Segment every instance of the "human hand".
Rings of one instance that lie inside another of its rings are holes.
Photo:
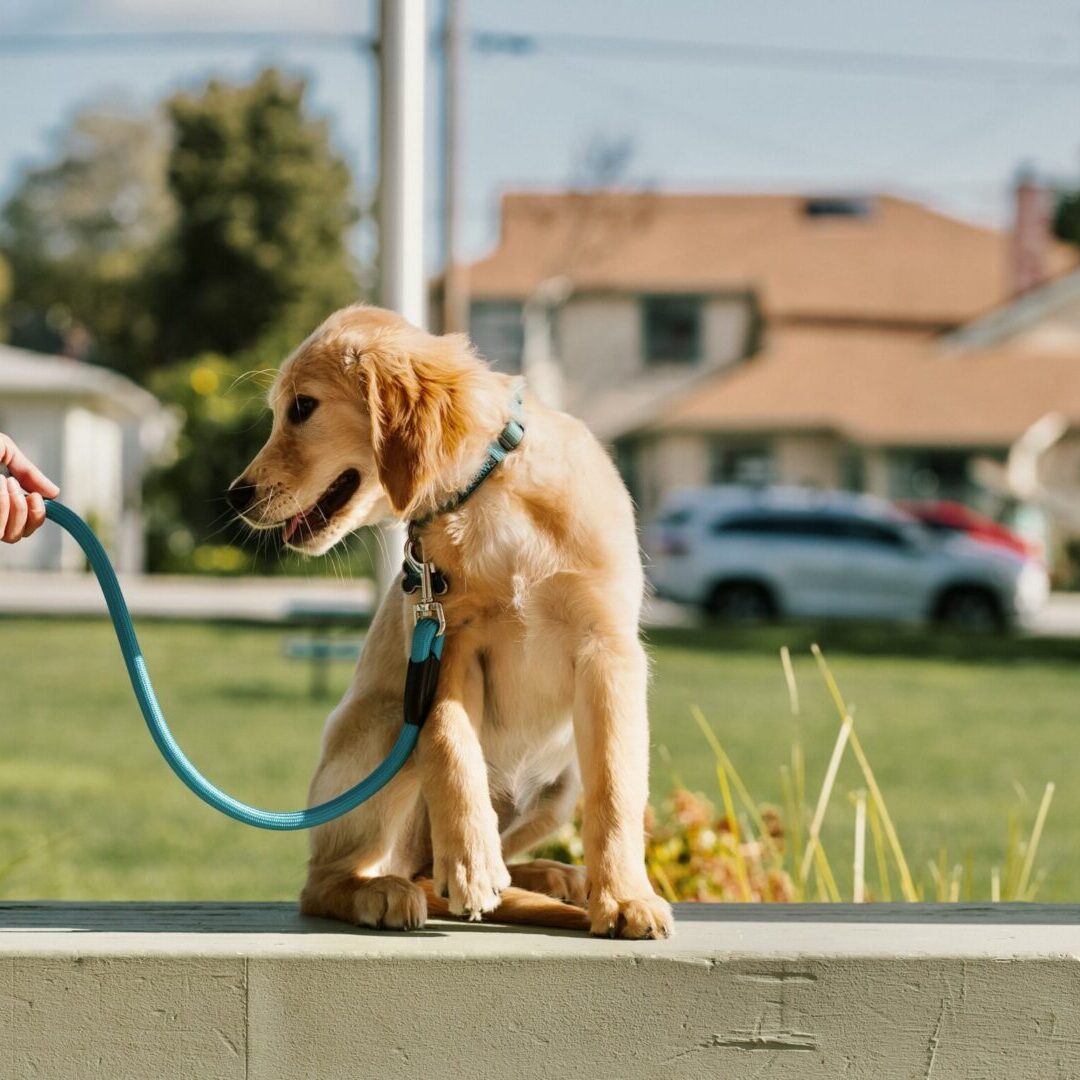
[[[0,465],[5,466],[11,475],[7,477],[0,477],[0,539],[7,543],[14,543],[29,536],[39,528],[45,519],[44,498],[55,498],[59,493],[59,488],[40,471],[19,449],[11,438],[0,432]]]

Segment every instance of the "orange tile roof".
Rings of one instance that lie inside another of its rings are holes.
[[[1080,425],[1080,348],[1076,341],[1029,341],[987,350],[947,350],[931,339],[885,331],[790,328],[772,333],[763,352],[733,370],[722,372],[658,412],[644,430],[745,431],[830,430],[862,445],[1007,446],[1046,411],[1060,411]]]
[[[900,197],[882,196],[871,199],[872,212],[863,218],[810,218],[804,212],[806,197],[797,195],[684,194],[617,192],[571,193],[550,194],[509,193],[503,199],[500,243],[495,251],[469,268],[469,285],[474,298],[526,298],[545,278],[565,274],[581,290],[686,291],[756,289],[770,318],[846,319],[945,325],[957,325],[1006,300],[1009,235],[957,220]],[[1077,265],[1076,251],[1055,243],[1050,250],[1048,272],[1053,276]]]

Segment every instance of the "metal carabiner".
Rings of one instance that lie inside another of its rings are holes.
[[[413,607],[414,626],[424,619],[434,619],[438,624],[437,636],[441,636],[445,633],[446,625],[445,616],[442,604],[435,599],[432,580],[437,571],[433,564],[424,558],[423,543],[418,539],[408,539],[405,546],[405,561],[410,570],[419,577],[420,589],[420,597]]]

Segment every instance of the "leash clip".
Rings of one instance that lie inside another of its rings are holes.
[[[433,564],[424,558],[422,541],[409,539],[405,547],[405,559],[407,567],[419,581],[420,598],[413,606],[414,626],[424,619],[432,619],[438,623],[437,636],[442,636],[447,628],[443,606],[435,597],[433,578],[439,573]]]

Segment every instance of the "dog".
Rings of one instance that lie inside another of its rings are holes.
[[[331,315],[283,364],[268,395],[274,423],[268,441],[227,493],[233,507],[253,530],[278,530],[289,549],[317,556],[360,527],[390,518],[411,521],[424,555],[447,576],[444,649],[435,697],[412,758],[378,796],[312,833],[308,876],[300,900],[302,912],[374,928],[419,929],[430,914],[569,928],[634,939],[667,937],[674,927],[670,905],[652,889],[644,864],[644,820],[648,788],[647,659],[638,635],[644,584],[631,500],[609,456],[581,422],[524,395],[524,439],[459,507],[440,512],[472,479],[509,417],[516,380],[489,369],[462,335],[432,336],[385,309],[356,305]],[[384,758],[403,724],[403,693],[414,600],[394,587],[379,605],[350,687],[327,721],[309,797],[312,804],[332,797],[364,777]],[[572,818],[582,787],[584,868],[543,860],[507,865]]]

